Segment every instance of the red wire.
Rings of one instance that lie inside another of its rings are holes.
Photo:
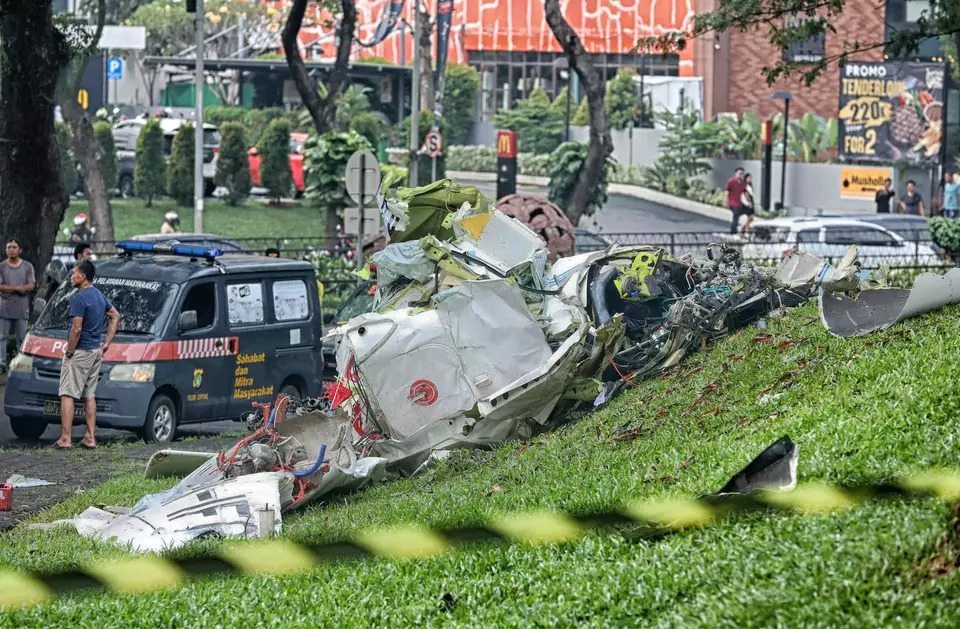
[[[624,376],[617,366],[614,363],[612,355],[608,355],[608,358],[611,365],[615,370],[623,381],[631,386],[640,388],[638,387],[641,386],[629,380],[629,376]]]

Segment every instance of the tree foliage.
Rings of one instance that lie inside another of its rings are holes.
[[[327,220],[336,220],[345,208],[352,203],[345,187],[345,173],[348,160],[355,151],[363,149],[372,150],[370,143],[362,136],[354,132],[331,132],[320,136],[311,135],[304,145],[305,159],[305,194],[311,204],[326,211]]]
[[[578,126],[585,126],[589,125],[589,113],[588,104],[586,98],[582,98],[573,116],[571,124]]]
[[[588,144],[576,142],[564,142],[551,154],[548,169],[549,178],[548,193],[549,200],[565,211],[572,195],[588,152]],[[607,191],[609,181],[612,175],[616,172],[617,164],[613,158],[607,158],[602,174],[593,189],[587,205],[586,214],[590,217],[605,204],[608,198]]]
[[[98,122],[93,125],[94,132],[101,148],[100,155],[101,172],[103,177],[104,183],[108,191],[116,189],[119,182],[119,164],[117,156],[115,143],[112,131],[112,126],[106,122]]]
[[[290,142],[290,123],[283,119],[274,119],[267,128],[258,146],[258,152],[260,156],[260,185],[268,190],[268,195],[277,200],[290,193],[293,187],[293,181],[289,158]]]
[[[135,151],[134,189],[137,196],[146,199],[148,207],[152,206],[153,199],[164,192],[166,181],[167,166],[163,151],[163,134],[159,120],[151,119],[143,128],[138,136]]]
[[[463,64],[449,64],[446,69],[443,96],[443,115],[446,132],[443,142],[447,145],[461,144],[467,140],[472,115],[480,85],[480,79],[477,71],[474,67]]]
[[[565,118],[563,112],[549,106],[549,99],[542,90],[533,90],[530,98],[519,101],[513,109],[502,111],[495,115],[493,121],[496,128],[517,131],[520,151],[538,153],[551,153],[563,142]]]
[[[837,36],[836,19],[848,7],[848,0],[726,0],[718,3],[715,10],[696,14],[690,29],[639,40],[636,47],[670,53],[684,48],[695,38],[710,34],[731,31],[745,32],[758,28],[764,29],[766,38],[775,50],[786,53],[793,44],[802,43],[821,35]],[[771,63],[761,69],[769,84],[775,82],[779,77],[798,73],[807,84],[812,83],[830,64],[846,62],[850,56],[869,50],[881,50],[893,58],[909,56],[916,52],[923,41],[947,36],[951,39],[955,47],[960,47],[960,3],[953,0],[931,0],[928,7],[917,20],[913,29],[887,29],[882,40],[862,40],[856,34],[829,48],[840,51],[826,55],[822,61],[812,65],[790,62],[786,54],[770,55]],[[786,20],[795,16],[802,17],[799,24]]]
[[[249,194],[252,187],[250,169],[250,164],[242,124],[235,122],[226,122],[220,126],[221,140],[215,178],[217,185],[222,186],[227,190],[226,201],[229,206],[238,206]]]
[[[180,205],[186,207],[190,206],[194,197],[194,155],[195,129],[192,123],[185,123],[179,129],[173,140],[172,151],[167,171],[167,194]]]
[[[59,154],[63,178],[64,186],[68,194],[72,194],[76,191],[78,183],[77,163],[76,158],[73,152],[70,148],[68,131],[66,123],[59,122],[55,124],[56,138]]]
[[[644,106],[641,99],[635,78],[638,74],[631,68],[623,68],[618,71],[616,76],[608,84],[604,105],[610,128],[615,129],[625,129],[632,124],[636,127],[643,127],[647,119],[643,110]]]

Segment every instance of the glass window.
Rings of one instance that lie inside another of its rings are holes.
[[[114,306],[121,315],[118,334],[159,334],[162,323],[161,315],[167,302],[175,295],[177,285],[170,283],[96,276],[94,284]],[[76,291],[69,282],[63,282],[50,300],[50,304],[44,310],[36,325],[37,330],[66,330],[69,326],[69,305]]]
[[[240,283],[238,284],[228,284],[227,288],[228,310],[228,320],[231,325],[240,325],[260,323],[264,322],[262,287],[260,283]]]
[[[906,2],[905,13],[906,21],[910,23],[916,23],[923,13],[926,13],[929,17],[930,9],[930,4],[929,0],[907,0]]]
[[[802,230],[797,233],[797,244],[810,243],[819,243],[819,229],[805,229],[807,230]]]
[[[197,329],[203,329],[211,327],[216,323],[216,286],[214,282],[208,282],[196,285],[190,288],[181,308],[180,313],[191,311],[196,311],[197,315]]]
[[[305,282],[301,280],[291,280],[287,281],[278,281],[273,283],[273,298],[274,314],[277,321],[297,321],[306,319],[309,315],[308,289]]]
[[[826,244],[839,245],[850,245],[852,244],[870,246],[892,246],[895,244],[892,238],[885,232],[878,229],[866,227],[862,228],[832,227],[826,227],[825,240]]]
[[[492,113],[496,111],[496,75],[494,67],[490,66],[482,66],[480,71],[481,77],[481,111],[485,113]]]

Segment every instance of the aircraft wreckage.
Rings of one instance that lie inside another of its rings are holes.
[[[557,260],[551,266],[545,242],[525,225],[499,211],[475,188],[445,180],[389,196],[391,180],[385,180],[378,199],[390,244],[371,258],[379,275],[374,309],[328,333],[337,343],[338,382],[325,399],[297,400],[281,395],[274,404],[256,404],[245,418],[251,434],[217,456],[159,452],[148,467],[191,472],[173,489],[144,497],[134,508],[120,513],[91,508],[72,521],[82,535],[109,540],[140,550],[162,551],[204,535],[251,537],[280,533],[281,515],[337,490],[350,490],[374,481],[413,475],[456,448],[476,448],[511,439],[525,439],[569,420],[576,412],[602,405],[628,384],[671,367],[709,341],[743,327],[774,310],[798,306],[820,291],[827,327],[833,317],[845,337],[894,323],[900,314],[959,300],[960,290],[941,290],[957,278],[926,281],[938,293],[909,298],[910,291],[880,288],[862,277],[854,246],[837,267],[794,249],[775,267],[763,268],[744,262],[737,251],[719,243],[677,259],[654,247],[615,245],[606,250]],[[864,301],[830,295],[858,290],[864,293],[892,292],[884,298]],[[874,303],[889,305],[874,323],[868,312]]]

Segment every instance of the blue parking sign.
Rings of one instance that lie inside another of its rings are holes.
[[[123,69],[122,59],[118,58],[109,58],[107,64],[107,78],[110,80],[118,80],[122,79],[122,67]]]

